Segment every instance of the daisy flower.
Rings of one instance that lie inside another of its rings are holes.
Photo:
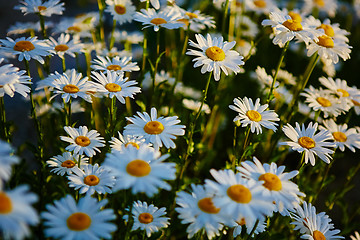
[[[297,81],[296,77],[291,73],[285,70],[279,69],[277,77],[277,81],[280,81],[286,83],[284,84],[292,85],[296,85]],[[273,70],[272,73],[275,74],[275,70]]]
[[[35,226],[39,223],[39,219],[38,215],[36,211],[32,206],[38,199],[37,195],[33,193],[29,192],[29,188],[27,185],[23,185],[17,187],[14,189],[6,191],[0,190],[0,232],[1,232],[0,236],[2,236],[6,239],[15,239],[20,240],[30,236],[31,232],[29,226]]]
[[[53,37],[49,37],[48,45],[52,48],[51,53],[55,54],[53,55],[57,55],[61,58],[64,58],[65,53],[66,54],[74,58],[76,57],[75,53],[79,53],[81,52],[83,48],[83,44],[82,43],[81,44],[79,39],[75,38],[70,41],[70,34],[63,34],[63,32],[57,40],[56,41]]]
[[[109,222],[116,219],[113,209],[103,209],[108,202],[107,198],[97,203],[97,200],[88,195],[80,199],[78,203],[74,200],[72,196],[68,195],[61,199],[54,201],[54,205],[48,204],[46,207],[47,211],[42,213],[41,216],[44,220],[44,224],[45,228],[44,232],[46,236],[58,239],[112,239],[111,233],[116,230],[116,224]]]
[[[201,105],[201,103],[200,101],[196,101],[189,99],[184,98],[182,101],[184,107],[195,112],[197,112],[199,109]],[[203,112],[206,114],[210,114],[211,112],[210,108],[209,107],[206,103],[204,103],[201,110]]]
[[[356,231],[353,233],[355,234],[350,236],[351,240],[360,240],[360,234]]]
[[[137,82],[132,80],[128,80],[128,78],[124,78],[124,72],[116,73],[118,72],[106,70],[106,76],[103,72],[97,73],[99,72],[92,71],[92,78],[96,81],[93,85],[97,90],[99,92],[103,95],[107,96],[110,98],[116,97],[122,104],[125,104],[125,97],[134,98],[134,95],[141,92],[141,88],[133,86],[137,84]]]
[[[58,175],[64,176],[65,174],[69,174],[73,173],[74,169],[78,167],[80,165],[81,168],[88,164],[89,159],[85,157],[82,155],[73,154],[70,152],[65,152],[61,155],[58,155],[53,157],[49,160],[46,162],[48,166],[54,168],[49,172],[53,172]]]
[[[106,6],[105,12],[109,12],[113,17],[114,20],[121,25],[127,22],[132,22],[133,17],[136,11],[136,8],[135,8],[130,0],[106,0],[107,8]]]
[[[130,62],[132,61],[132,57],[126,57],[126,56],[121,58],[117,56],[111,59],[108,57],[97,56],[97,59],[96,59],[92,61],[93,65],[89,66],[95,70],[100,71],[107,71],[105,70],[115,71],[116,73],[120,73],[121,71],[126,72],[138,71],[141,69],[137,66],[137,62]]]
[[[30,33],[33,32],[37,31],[41,31],[40,24],[40,22],[16,22],[15,24],[10,26],[7,31],[7,35],[22,34]],[[47,26],[45,27],[48,27],[48,23]]]
[[[236,29],[239,29],[241,36],[244,37],[255,38],[259,31],[258,26],[251,18],[245,15],[240,15],[242,16],[236,15],[235,22]]]
[[[338,78],[334,79],[330,77],[326,78],[327,77],[320,77],[319,79],[320,83],[331,91],[341,99],[346,101],[352,106],[351,98],[350,97],[350,93],[357,93],[354,95],[359,95],[359,93],[358,91],[354,91],[354,89],[348,86],[346,80],[342,80]]]
[[[95,88],[92,83],[88,81],[88,77],[82,78],[82,73],[77,73],[76,69],[72,69],[61,74],[57,72],[54,74],[50,74],[47,82],[40,82],[37,89],[47,86],[54,88],[53,92],[55,93],[50,100],[61,94],[62,98],[66,103],[69,102],[70,98],[75,98],[80,97],[86,101],[91,103],[92,101],[90,93],[95,91]]]
[[[239,52],[240,55],[246,56],[250,54],[250,55],[254,55],[256,52],[256,47],[251,45],[252,44],[248,41],[243,39],[238,39],[237,41],[237,45],[235,47],[236,51]]]
[[[151,5],[157,10],[160,8],[160,4],[159,0],[150,0]],[[149,0],[140,0],[140,2],[146,2]]]
[[[155,85],[158,86],[161,84],[173,85],[175,82],[175,78],[171,77],[169,73],[164,70],[160,70],[162,71],[156,73],[155,78]],[[150,73],[151,72],[147,72],[144,76],[144,80],[142,82],[142,88],[145,89],[149,89],[152,85],[153,78]]]
[[[324,13],[330,17],[334,17],[336,13],[337,7],[337,1],[335,0],[303,0],[305,1],[304,5],[302,9],[302,12],[307,15],[310,14],[316,9],[322,13]]]
[[[207,191],[215,195],[212,199],[214,206],[221,209],[228,218],[232,218],[237,221],[245,216],[250,225],[255,223],[257,219],[263,220],[265,216],[271,216],[274,210],[275,205],[272,202],[272,198],[264,194],[262,182],[257,182],[253,180],[249,180],[242,177],[240,173],[235,173],[231,170],[223,170],[217,171],[211,168],[210,172],[217,182],[210,180],[205,180]]]
[[[19,159],[17,156],[13,155],[14,151],[10,144],[4,141],[0,140],[0,190],[2,186],[2,180],[7,181],[10,179],[11,174],[13,165],[19,163]]]
[[[224,220],[220,212],[221,209],[214,206],[213,199],[212,201],[214,195],[209,193],[205,190],[204,186],[200,185],[191,184],[191,194],[184,191],[180,191],[177,195],[176,200],[176,204],[179,206],[174,209],[179,213],[179,216],[182,224],[186,224],[190,223],[187,229],[188,237],[189,239],[193,237],[199,231],[204,229],[209,240],[210,239],[219,235],[220,231],[223,227],[222,223]]]
[[[74,168],[67,178],[68,178],[69,182],[69,187],[73,187],[75,190],[79,190],[80,194],[88,193],[92,195],[92,194],[96,192],[99,194],[112,193],[111,189],[114,185],[116,180],[112,173],[97,164],[93,165],[89,164],[82,167],[84,169]]]
[[[276,4],[271,0],[244,0],[245,2],[245,9],[248,11],[253,11],[257,13],[258,14],[268,14],[268,13],[277,9]]]
[[[54,34],[67,33],[71,34],[75,38],[84,38],[88,37],[91,38],[91,31],[94,29],[98,22],[98,12],[97,14],[93,13],[87,13],[77,17],[65,17],[61,18],[61,21],[54,27],[53,32]],[[91,44],[93,46],[94,46],[92,42]]]
[[[262,21],[262,26],[271,26],[274,30],[275,37],[273,39],[273,44],[278,45],[282,48],[288,42],[295,38],[297,40],[307,43],[314,39],[319,40],[316,38],[322,34],[320,30],[312,29],[306,25],[306,23],[302,21],[298,21],[298,19],[294,19],[290,16],[283,13],[279,11],[276,12],[271,12],[269,16],[270,19],[266,19]]]
[[[305,154],[304,157],[305,165],[310,160],[311,165],[314,166],[315,164],[315,155],[317,156],[326,163],[329,164],[331,159],[332,159],[331,155],[334,151],[329,148],[335,147],[335,144],[331,141],[333,140],[332,136],[330,132],[326,130],[322,130],[315,134],[318,129],[318,123],[312,124],[314,123],[310,122],[306,129],[304,124],[302,124],[301,129],[299,123],[296,122],[296,126],[295,128],[288,124],[282,129],[285,134],[292,141],[286,142],[281,142],[280,145],[286,145],[290,146],[292,150]]]
[[[128,135],[122,135],[119,131],[118,134],[119,138],[112,137],[110,142],[109,140],[109,142],[112,150],[121,151],[125,148],[131,145],[132,146],[138,149],[140,148],[140,146],[145,144],[145,145],[150,146],[150,144],[146,144],[145,142],[145,139],[143,137]]]
[[[14,7],[14,9],[19,10],[26,15],[30,13],[33,13],[48,17],[49,17],[54,14],[58,15],[62,15],[64,10],[64,3],[61,3],[60,0],[49,0],[45,1],[41,0],[25,0],[20,2],[21,5],[18,5]]]
[[[144,28],[150,27],[154,27],[154,31],[159,31],[160,27],[162,27],[168,29],[174,29],[179,28],[183,26],[183,24],[184,23],[176,21],[180,19],[180,14],[175,11],[176,10],[164,11],[156,12],[155,10],[151,8],[147,10],[143,9],[139,10],[142,12],[136,12],[134,16],[134,20],[140,22],[144,25]]]
[[[109,169],[116,176],[116,182],[113,191],[116,191],[124,189],[131,189],[132,193],[134,194],[142,192],[151,197],[158,192],[159,189],[171,190],[171,186],[163,180],[171,180],[175,179],[175,163],[164,163],[163,161],[169,157],[168,154],[161,156],[160,152],[145,145],[141,145],[138,150],[136,147],[130,146],[122,149],[122,151],[113,151],[107,154],[103,166]]]
[[[18,55],[18,61],[23,61],[23,59],[30,62],[30,59],[34,59],[38,61],[42,64],[44,63],[43,57],[51,55],[50,51],[51,49],[44,40],[37,40],[37,37],[30,37],[26,38],[24,37],[18,38],[14,40],[8,37],[7,36],[7,40],[1,38],[0,41],[3,46],[0,47],[0,50],[13,55]]]
[[[230,49],[234,47],[236,43],[235,41],[229,42],[223,40],[223,37],[213,37],[208,33],[206,38],[200,34],[196,34],[195,36],[198,43],[196,43],[191,40],[189,42],[189,46],[197,48],[201,50],[189,49],[186,54],[196,56],[193,60],[195,68],[201,66],[202,66],[201,71],[202,75],[206,72],[214,72],[214,76],[216,81],[220,80],[221,69],[227,76],[232,71],[236,74],[241,71],[240,66],[245,64],[242,60],[244,58],[238,54],[240,53]]]
[[[153,234],[151,233],[158,232],[162,228],[168,228],[170,218],[165,217],[166,213],[166,208],[164,207],[160,208],[160,209],[152,204],[149,205],[145,202],[137,201],[133,203],[131,211],[132,216],[134,222],[131,230],[133,231],[138,229],[145,230],[146,234],[148,238]]]
[[[262,105],[260,103],[260,98],[256,98],[255,105],[251,99],[246,98],[248,97],[244,97],[244,99],[239,98],[235,98],[232,102],[236,105],[230,105],[229,108],[239,113],[234,119],[233,122],[239,121],[242,123],[242,127],[246,127],[250,124],[252,134],[256,131],[257,134],[262,133],[262,126],[268,129],[272,129],[274,132],[278,129],[276,127],[278,124],[271,121],[279,121],[278,115],[272,110],[264,110],[268,108],[268,104]]]
[[[189,9],[188,11],[175,5],[175,6],[166,8],[169,10],[173,9],[181,14],[181,18],[176,21],[184,23],[183,28],[187,29],[189,25],[191,31],[195,32],[199,32],[207,27],[210,28],[215,28],[215,21],[214,21],[212,16],[208,16],[201,13],[200,10],[190,11]]]
[[[69,151],[73,151],[74,154],[81,154],[85,153],[88,157],[92,157],[96,154],[96,150],[98,152],[102,152],[97,148],[100,147],[104,147],[105,145],[105,141],[103,137],[101,137],[99,133],[95,130],[88,131],[88,128],[85,126],[81,126],[78,128],[73,128],[65,125],[64,129],[70,136],[71,137],[61,136],[60,137],[61,140],[70,143],[70,145],[65,148],[65,149]]]
[[[325,239],[327,240],[344,239],[344,237],[336,235],[341,231],[336,229],[335,229],[328,215],[323,212],[316,214],[316,208],[309,203],[303,202],[303,208],[299,205],[296,210],[292,215],[293,220],[296,220],[290,224],[295,225],[295,230],[299,230],[303,235],[300,237],[304,239],[314,240]]]
[[[30,87],[26,85],[31,84],[31,79],[27,74],[26,76],[26,71],[23,70],[19,71],[19,68],[15,67],[11,64],[6,64],[1,66],[0,67],[0,97],[4,97],[5,93],[6,94],[11,97],[13,97],[15,93],[16,92],[20,94],[24,97],[28,97],[27,96],[30,91]],[[0,57],[0,65],[4,60],[5,59],[1,58]]]
[[[167,148],[175,148],[176,146],[172,139],[176,139],[176,136],[181,136],[185,134],[185,125],[177,125],[180,121],[177,116],[167,117],[157,117],[157,112],[156,108],[151,108],[151,115],[145,112],[142,113],[138,112],[136,113],[140,116],[126,117],[126,120],[132,123],[125,126],[124,134],[128,135],[139,136],[143,136],[146,140],[147,143],[153,143],[155,150],[164,145]]]
[[[277,210],[283,215],[289,215],[288,211],[294,209],[300,202],[300,196],[303,197],[306,195],[300,192],[298,186],[294,183],[289,180],[295,177],[299,173],[298,171],[284,172],[285,166],[278,166],[273,162],[270,164],[263,164],[255,157],[253,157],[253,161],[246,161],[241,163],[241,167],[236,168],[241,174],[244,178],[251,179],[255,181],[262,181],[264,189],[264,194],[271,196],[275,202],[277,206]]]
[[[143,43],[144,35],[142,32],[138,31],[131,32],[125,31],[116,31],[116,29],[113,36],[114,36],[116,42],[127,42],[133,44],[140,44],[142,41]]]
[[[351,108],[350,107],[346,101],[339,101],[339,99],[333,95],[330,91],[321,89],[315,89],[315,88],[311,86],[307,89],[304,89],[304,92],[299,95],[306,97],[305,103],[306,102],[307,103],[309,107],[313,109],[315,111],[319,111],[323,112],[325,118],[332,116],[336,117],[341,114],[349,110]]]
[[[265,68],[258,66],[257,67],[256,71],[255,69],[255,74],[254,78],[256,78],[259,82],[261,86],[261,88],[266,88],[264,87],[270,88],[270,85],[271,87],[273,81],[273,77],[272,76],[267,74]],[[277,81],[276,80],[274,87],[275,88],[277,88],[279,86],[279,82]]]
[[[330,120],[324,120],[323,123],[324,127],[320,126],[321,129],[325,129],[331,132],[332,136],[335,141],[336,147],[340,149],[341,151],[345,151],[345,146],[351,150],[353,152],[355,152],[355,148],[360,148],[360,135],[355,128],[350,128],[349,130],[347,124],[337,125],[333,119],[328,119]]]

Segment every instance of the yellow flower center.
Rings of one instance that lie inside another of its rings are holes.
[[[282,189],[282,185],[281,181],[277,175],[270,173],[266,173],[264,174],[260,175],[259,180],[265,181],[264,182],[263,186],[268,189],[272,191],[279,191]]]
[[[12,210],[12,202],[10,198],[9,198],[5,192],[0,192],[0,214],[7,214],[11,212]]]
[[[355,106],[360,106],[360,103],[354,100],[351,100]]]
[[[302,23],[302,19],[301,15],[292,11],[291,10],[288,14],[292,19],[292,20],[300,23],[301,21]]]
[[[250,110],[246,112],[246,114],[251,121],[255,121],[258,122],[262,120],[262,117],[260,113],[254,110]]]
[[[96,175],[89,175],[84,178],[84,183],[87,185],[91,186],[95,186],[99,184],[100,180]]]
[[[313,232],[313,236],[314,240],[326,240],[326,237],[322,234],[324,233],[319,232],[321,231],[316,230]]]
[[[298,139],[298,143],[304,148],[310,149],[315,147],[315,142],[312,138],[304,136]]]
[[[41,11],[48,9],[44,6],[38,6],[38,10]]]
[[[250,202],[252,197],[250,190],[244,186],[239,184],[238,184],[230,186],[227,190],[227,195],[234,201],[240,203],[245,204]]]
[[[183,19],[179,19],[175,21],[180,22],[186,25],[187,27],[189,24],[189,20],[184,18]]]
[[[325,24],[321,24],[318,28],[317,26],[317,29],[323,29],[326,35],[330,37],[333,37],[335,34],[333,28],[329,25]]]
[[[236,221],[237,224],[241,226],[245,225],[246,223],[245,218],[242,218],[238,221]]]
[[[34,50],[35,48],[33,44],[29,41],[19,41],[14,45],[13,49],[16,51],[21,51],[21,52]]]
[[[185,15],[186,15],[191,19],[198,18],[197,14],[189,12],[186,12]]]
[[[223,61],[225,59],[225,55],[224,51],[220,48],[216,46],[214,46],[206,49],[205,53],[207,57],[214,61]]]
[[[257,6],[259,8],[265,8],[267,4],[266,5],[266,1],[262,0],[255,0],[254,2],[255,6]]]
[[[149,134],[161,134],[163,132],[164,128],[163,124],[158,121],[149,121],[149,123],[148,121],[144,127],[144,131]]]
[[[332,134],[334,138],[337,142],[346,142],[347,138],[347,136],[342,132],[336,132],[332,133]]]
[[[289,19],[282,23],[282,25],[283,25],[289,29],[289,30],[294,31],[299,31],[303,30],[301,23],[302,22],[295,21],[297,20]]]
[[[81,28],[77,26],[72,26],[67,29],[67,30],[75,32],[80,32],[81,30]]]
[[[117,92],[121,91],[122,88],[117,84],[115,83],[109,83],[105,85],[105,88],[110,92]]]
[[[346,90],[342,89],[337,89],[337,93],[338,92],[342,93],[342,97],[349,97],[350,96],[348,92]]]
[[[85,136],[78,136],[77,138],[76,136],[75,142],[78,146],[79,145],[83,147],[87,147],[86,146],[90,145],[91,142],[89,138]]]
[[[316,101],[321,105],[324,107],[330,107],[332,105],[330,101],[327,99],[322,97],[318,97],[317,99],[316,97]]]
[[[66,93],[75,93],[79,92],[79,88],[75,85],[71,84],[69,84],[63,87],[63,91]]]
[[[126,13],[126,7],[123,5],[115,5],[114,9],[117,14],[122,15]]]
[[[141,213],[138,217],[139,222],[145,224],[149,224],[149,223],[153,222],[153,216],[149,213]]]
[[[126,169],[127,173],[128,173],[133,176],[138,177],[142,177],[146,176],[151,172],[151,168],[149,164],[145,161],[138,159],[137,159],[128,163]]]
[[[216,208],[213,203],[212,198],[208,197],[207,197],[198,201],[198,206],[203,212],[211,214],[217,214],[220,210],[220,208]]]
[[[61,167],[72,168],[77,164],[73,161],[71,160],[65,160],[67,161],[62,162]]]
[[[122,67],[118,65],[111,65],[107,66],[107,69],[111,71],[117,71],[122,69]]]
[[[80,212],[76,212],[69,216],[67,220],[67,225],[70,230],[77,231],[83,231],[89,228],[92,222],[90,216],[85,213]]]
[[[241,38],[238,42],[238,44],[240,47],[244,47],[246,45],[246,41],[242,39]]]
[[[334,47],[334,43],[331,37],[330,37],[326,35],[321,35],[323,36],[318,37],[318,41],[316,43],[321,46],[328,48],[332,48]]]
[[[150,21],[152,24],[158,25],[162,24],[166,24],[167,22],[165,19],[161,18],[155,18]]]
[[[60,45],[55,46],[55,50],[57,51],[64,52],[68,50],[70,48],[68,46],[64,44],[60,44]]]
[[[137,143],[133,142],[129,142],[125,144],[125,148],[126,147],[130,145],[136,148],[137,149],[141,148],[140,147]]]
[[[314,0],[314,2],[317,6],[322,7],[326,6],[325,5],[325,4],[324,0]]]

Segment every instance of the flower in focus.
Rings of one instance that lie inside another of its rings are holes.
[[[203,229],[204,229],[209,240],[210,239],[219,235],[220,231],[223,227],[222,223],[224,220],[220,212],[220,208],[215,207],[212,200],[213,194],[211,194],[205,190],[204,186],[200,185],[191,184],[191,194],[184,191],[180,191],[177,195],[176,200],[176,204],[179,206],[174,209],[179,213],[179,216],[182,224],[186,224],[190,223],[187,229],[188,237],[189,239],[193,237],[196,233]]]
[[[125,148],[129,146],[132,146],[138,149],[139,149],[141,145],[146,145],[150,147],[151,144],[148,144],[144,142],[146,141],[143,137],[128,135],[122,135],[119,131],[118,134],[119,138],[112,137],[110,142],[109,140],[111,150],[122,151],[124,147]]]
[[[170,217],[165,217],[166,213],[166,207],[160,208],[160,209],[152,204],[148,205],[146,202],[136,201],[133,204],[131,211],[134,222],[131,230],[133,231],[138,229],[145,230],[147,237],[150,237],[152,233],[157,232],[162,228],[166,228],[169,224]]]
[[[38,199],[37,195],[33,193],[29,192],[29,187],[25,185],[16,187],[15,189],[5,191],[0,189],[0,236],[2,236],[6,239],[23,239],[30,236],[30,226],[34,226],[39,223],[39,219],[38,215],[36,211],[32,206]]]
[[[85,157],[82,155],[73,154],[70,152],[65,152],[61,155],[58,155],[51,158],[51,160],[46,161],[46,162],[49,167],[53,167],[53,169],[49,172],[54,172],[54,173],[62,176],[66,174],[71,174],[75,168],[77,168],[80,164],[80,168],[81,168],[88,164],[89,159]]]
[[[197,56],[193,60],[195,68],[201,66],[201,73],[203,74],[207,72],[214,72],[214,77],[216,81],[220,80],[221,69],[227,75],[232,71],[236,74],[241,71],[240,66],[245,64],[242,60],[244,58],[238,54],[240,53],[230,49],[234,47],[236,43],[235,41],[229,42],[223,40],[223,37],[213,37],[208,33],[206,38],[200,34],[195,35],[197,42],[196,43],[191,40],[189,42],[189,46],[197,48],[201,50],[188,49],[187,55]]]
[[[91,65],[91,68],[98,71],[108,71],[106,70],[114,71],[119,74],[120,74],[121,70],[123,72],[127,72],[138,71],[141,69],[138,67],[136,62],[130,62],[132,61],[132,57],[124,57],[120,58],[119,56],[115,56],[114,58],[110,59],[109,57],[105,57],[97,56],[97,59],[96,59],[92,61],[93,65]]]
[[[8,37],[7,36],[7,40],[1,38],[0,41],[3,46],[0,47],[0,50],[4,52],[9,54],[18,55],[18,61],[23,61],[23,59],[30,62],[30,59],[34,59],[44,65],[44,61],[42,57],[51,55],[50,51],[51,49],[44,40],[37,40],[37,37],[30,37],[26,38],[24,37],[18,38],[14,40]]]
[[[49,17],[54,14],[58,15],[62,15],[64,10],[64,3],[59,0],[44,0],[46,1],[40,0],[24,0],[19,3],[23,5],[18,5],[14,7],[14,9],[19,10],[26,15],[30,13],[33,13],[48,17]]]
[[[183,26],[183,24],[184,23],[176,21],[180,19],[180,14],[175,11],[176,10],[164,11],[156,12],[155,10],[151,8],[147,10],[143,9],[139,10],[142,12],[136,12],[134,16],[134,20],[140,22],[144,25],[144,28],[150,27],[154,27],[155,32],[159,31],[160,27],[162,27],[168,29],[175,29],[179,28]]]
[[[71,137],[61,136],[60,137],[61,140],[70,143],[70,145],[66,147],[66,150],[71,151],[75,154],[81,154],[85,153],[85,155],[89,157],[93,157],[96,153],[96,151],[98,152],[102,152],[97,148],[99,147],[103,147],[105,146],[105,142],[103,137],[101,137],[99,133],[95,130],[88,131],[88,128],[85,126],[81,126],[78,128],[73,128],[65,125],[64,129],[70,136]]]
[[[97,200],[88,195],[80,199],[78,203],[74,200],[72,196],[68,195],[61,199],[54,201],[54,205],[48,204],[46,207],[47,211],[42,213],[41,215],[44,220],[45,232],[46,237],[52,237],[58,239],[111,239],[112,237],[111,233],[116,230],[116,224],[109,222],[116,218],[113,209],[104,209],[104,207],[108,202],[107,198],[97,203]]]
[[[126,120],[132,123],[125,126],[124,134],[128,135],[139,136],[143,136],[146,140],[147,143],[153,143],[155,150],[164,145],[167,148],[175,148],[176,146],[172,139],[176,139],[176,136],[181,136],[185,134],[184,125],[177,125],[180,121],[177,116],[167,117],[157,117],[157,112],[156,108],[151,108],[151,115],[145,112],[142,113],[138,112],[136,113],[140,116],[126,117]]]
[[[12,168],[13,165],[19,163],[19,158],[13,154],[14,151],[10,144],[4,141],[0,140],[0,189],[2,189],[2,180],[7,181],[10,179]]]
[[[54,55],[58,55],[60,58],[64,58],[64,55],[67,54],[72,57],[75,58],[75,54],[81,52],[83,48],[83,44],[81,43],[80,43],[79,39],[75,38],[70,41],[70,34],[63,34],[63,32],[57,40],[56,41],[53,37],[49,37],[48,45],[53,48],[50,52],[54,54]]]
[[[116,176],[116,182],[113,191],[131,188],[132,194],[143,193],[150,197],[157,193],[159,189],[171,190],[171,186],[163,180],[171,180],[175,179],[175,163],[164,163],[163,161],[169,157],[168,154],[161,156],[160,152],[145,145],[141,145],[138,150],[136,147],[130,146],[122,149],[122,151],[113,151],[107,154],[103,166],[110,170]]]
[[[331,155],[334,151],[329,148],[335,147],[335,144],[332,142],[333,138],[330,132],[326,130],[320,130],[320,132],[316,133],[318,129],[318,123],[312,124],[314,123],[310,122],[306,129],[304,124],[302,124],[301,129],[299,123],[296,122],[296,126],[295,128],[288,124],[282,129],[285,134],[292,141],[286,142],[281,142],[280,145],[286,145],[290,146],[292,150],[297,151],[304,154],[304,161],[306,165],[310,159],[311,166],[315,166],[315,155],[317,156],[326,163],[329,164],[331,159],[332,159]]]
[[[260,103],[260,98],[256,99],[255,103],[253,103],[252,99],[249,99],[245,96],[244,99],[239,98],[235,98],[233,101],[235,105],[230,105],[229,108],[239,113],[234,119],[233,122],[239,121],[242,123],[242,127],[246,127],[250,124],[252,134],[256,131],[257,134],[262,133],[262,126],[268,129],[272,129],[274,132],[278,129],[276,127],[278,124],[271,121],[279,121],[278,115],[272,110],[264,110],[268,108],[268,104],[262,105]]]
[[[112,173],[106,169],[99,166],[96,162],[95,166],[90,164],[83,166],[83,170],[78,168],[74,168],[71,174],[67,177],[69,181],[69,187],[74,187],[75,190],[79,190],[80,194],[88,193],[92,195],[95,192],[99,194],[112,193],[111,189],[114,185],[116,180]]]
[[[136,8],[135,8],[130,0],[106,0],[107,7],[106,7],[105,11],[110,13],[112,15],[114,20],[121,25],[127,22],[132,22],[133,17],[136,11]]]

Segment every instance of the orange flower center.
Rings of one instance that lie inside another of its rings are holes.
[[[240,47],[244,47],[246,45],[246,41],[242,39],[241,38],[238,42],[238,44]]]
[[[266,5],[266,1],[262,0],[255,0],[254,2],[255,6],[257,6],[259,8],[265,8],[267,4]]]
[[[268,189],[272,191],[279,191],[282,189],[282,185],[281,181],[277,175],[270,173],[266,173],[264,174],[260,175],[259,180],[265,181],[264,182],[263,186]]]
[[[314,2],[317,6],[322,7],[326,6],[325,5],[325,4],[324,0],[314,0]]]
[[[65,160],[67,161],[62,162],[61,167],[72,168],[77,164],[73,161],[71,160]]]
[[[325,24],[321,24],[318,28],[317,26],[317,29],[323,29],[326,35],[330,37],[333,37],[335,34],[333,28],[329,25]]]
[[[348,92],[346,90],[342,89],[337,89],[337,93],[338,92],[342,93],[342,97],[349,97],[350,96]]]
[[[67,221],[67,225],[70,230],[77,231],[83,231],[89,228],[92,222],[90,217],[86,214],[81,212],[76,212],[78,213],[74,213],[68,217]]]
[[[184,23],[187,27],[189,23],[189,20],[184,18],[182,19],[175,20],[178,22]]]
[[[316,230],[313,232],[313,236],[314,240],[326,240],[326,237],[322,234],[324,233],[319,232],[321,231]]]
[[[89,138],[85,136],[78,136],[77,138],[76,136],[75,143],[80,146],[85,147],[89,145],[90,145],[91,142]]]
[[[351,100],[355,106],[360,106],[360,103],[354,100]]]
[[[283,25],[289,29],[289,30],[294,31],[299,31],[303,30],[301,23],[302,22],[295,21],[297,20],[289,19],[282,23],[282,25]]]
[[[288,14],[292,19],[292,20],[300,23],[301,21],[302,23],[302,19],[301,15],[292,11],[291,10]]]
[[[74,93],[75,93],[79,92],[79,88],[75,85],[71,84],[69,84],[63,87],[63,91],[66,93],[71,93],[69,94]]]
[[[206,49],[205,53],[207,57],[214,61],[223,61],[225,59],[225,55],[224,51],[220,48],[216,46],[214,46]]]
[[[12,212],[12,202],[10,198],[9,198],[5,192],[0,192],[0,214],[7,214],[11,212]]]
[[[105,85],[105,88],[110,92],[117,92],[121,91],[122,88],[117,84],[115,83],[109,83]]]
[[[152,24],[158,25],[162,24],[166,24],[167,22],[165,19],[161,18],[155,18],[150,21]]]
[[[19,41],[14,45],[13,49],[16,51],[21,51],[21,52],[34,50],[35,48],[35,46],[29,41]]]
[[[58,51],[63,52],[68,50],[70,48],[68,46],[64,44],[60,44],[60,45],[55,46],[55,50]]]
[[[237,224],[241,226],[242,226],[246,224],[245,218],[241,218],[240,221],[236,221]]]
[[[107,69],[111,71],[117,71],[122,69],[122,67],[118,65],[111,65],[107,66]]]
[[[323,36],[318,37],[318,41],[316,43],[321,46],[328,48],[332,48],[334,47],[334,43],[331,37],[330,37],[326,35],[321,35]]]
[[[137,143],[133,142],[129,142],[125,144],[125,148],[126,147],[130,145],[136,148],[137,149],[141,148],[140,147]]]
[[[145,224],[149,224],[149,223],[153,222],[153,216],[149,213],[141,213],[138,217],[139,222]]]
[[[322,97],[318,97],[317,99],[316,97],[316,101],[321,105],[324,107],[330,107],[332,105],[330,101],[327,99]]]
[[[216,208],[213,203],[212,198],[208,197],[207,197],[198,201],[198,207],[204,212],[211,214],[217,214],[220,210],[220,208]]]
[[[227,194],[233,201],[244,204],[248,203],[251,201],[252,197],[250,190],[244,186],[239,184],[238,184],[230,186],[227,190]]]
[[[198,18],[197,14],[189,12],[186,12],[185,15],[186,15],[191,19]]]
[[[304,136],[298,139],[298,143],[304,148],[310,149],[315,147],[315,142],[312,138]]]
[[[80,27],[76,26],[72,26],[67,29],[67,30],[75,32],[80,32],[81,31]]]
[[[347,138],[347,136],[342,132],[336,132],[332,133],[332,134],[334,138],[337,142],[346,142]]]
[[[146,176],[151,172],[151,168],[149,164],[149,163],[139,159],[137,159],[128,163],[126,169],[127,173],[128,173],[133,176],[138,177],[142,177]]]
[[[91,186],[95,186],[99,184],[100,180],[96,175],[89,175],[84,178],[84,183],[87,185]]]
[[[149,123],[148,121],[144,127],[144,131],[149,134],[161,134],[163,132],[164,128],[163,124],[158,121],[149,121]]]
[[[254,110],[250,110],[246,112],[246,114],[249,118],[251,121],[255,121],[258,122],[262,120],[262,117],[260,113]]]
[[[48,9],[44,6],[38,6],[38,10],[41,11]]]
[[[117,14],[122,15],[126,13],[126,7],[123,5],[115,5],[114,9]]]

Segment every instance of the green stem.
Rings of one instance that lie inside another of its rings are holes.
[[[65,56],[63,56],[62,60],[63,74],[66,70],[66,65],[65,60]]]
[[[231,1],[227,0],[226,0],[224,12],[222,24],[222,36],[226,36],[225,29],[226,31],[226,21],[229,9],[229,2]]]
[[[111,137],[112,136],[114,135],[114,131],[115,125],[114,127],[116,120],[116,98],[114,95],[114,97],[110,99],[110,105],[109,116],[109,120],[110,126],[109,124],[109,129],[111,133]]]
[[[144,33],[143,46],[143,50],[142,65],[142,75],[144,75],[145,74],[146,60],[148,54],[147,49],[147,31],[145,30],[142,32]]]
[[[319,190],[317,191],[313,200],[314,204],[315,203],[318,197],[320,192],[321,192],[324,187],[324,184],[326,180],[329,173],[329,171],[332,166],[334,162],[334,158],[328,165],[326,169],[326,171],[324,175],[323,176],[320,186]],[[334,153],[335,155],[335,152]]]
[[[245,138],[243,146],[243,153],[240,160],[240,164],[244,159],[246,154],[246,149],[248,146],[250,142],[250,140],[249,142],[251,132],[251,128],[252,127],[248,126],[246,131]]]
[[[246,240],[249,240],[254,233],[259,223],[259,221],[258,219],[255,223],[255,224],[251,231],[249,235],[248,235]]]
[[[274,89],[275,83],[277,79],[277,76],[282,64],[287,50],[289,45],[289,40],[285,45],[283,49],[279,60],[278,63],[275,74],[274,75],[272,83],[270,89],[267,99],[266,103],[268,104],[270,102],[272,94]]]
[[[10,142],[10,140],[7,127],[6,120],[6,113],[5,109],[4,98],[2,97],[0,97],[0,106],[1,122],[2,134],[2,138],[8,142]]]
[[[235,170],[237,157],[236,158],[236,153],[237,137],[237,127],[235,124],[234,128],[233,141],[233,156],[234,154],[232,161],[232,169]]]
[[[110,42],[109,49],[111,52],[112,47],[113,48],[115,41],[114,33],[115,31],[116,25],[116,21],[114,18],[113,22],[113,26],[112,28]]]
[[[40,14],[40,13],[38,14],[40,21],[41,31],[44,39],[48,38],[47,37],[46,29],[45,27],[45,23],[43,15]]]
[[[105,45],[105,40],[104,27],[103,14],[104,10],[104,6],[102,0],[97,0],[99,11],[99,17],[100,33],[100,39],[103,45],[104,47]]]
[[[156,58],[159,56],[160,50],[160,35],[161,29],[159,29],[159,30],[156,34],[157,38],[156,36],[156,46],[157,44],[156,51],[156,55],[157,53]]]

